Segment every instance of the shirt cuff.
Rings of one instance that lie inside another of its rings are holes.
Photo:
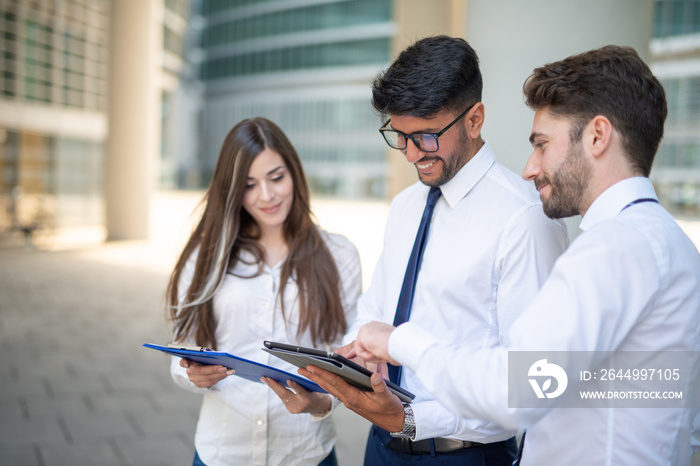
[[[319,414],[311,414],[312,421],[317,422],[327,418],[332,414],[337,406],[340,402],[336,397],[329,395],[331,402],[331,406],[326,412]]]
[[[417,369],[422,357],[429,348],[439,344],[438,338],[414,323],[407,322],[397,327],[390,335],[388,343],[388,352],[391,358],[398,362],[401,365],[409,368],[414,371]]]

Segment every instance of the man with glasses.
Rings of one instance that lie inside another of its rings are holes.
[[[407,161],[415,166],[420,182],[407,188],[393,199],[386,227],[384,247],[369,288],[358,303],[358,315],[345,338],[350,344],[362,325],[372,320],[396,324],[408,320],[451,344],[466,345],[475,350],[507,344],[507,330],[524,305],[533,298],[568,242],[564,224],[547,218],[534,187],[497,162],[490,147],[480,136],[485,114],[481,100],[482,82],[476,53],[464,40],[442,36],[423,39],[406,49],[373,85],[373,106],[390,119],[379,129],[388,144],[403,153]],[[362,392],[326,371],[310,366],[299,371],[373,423],[364,460],[367,465],[428,463],[438,465],[510,465],[516,453],[514,431],[478,419],[462,418],[435,401],[410,370],[389,366],[389,378],[417,396],[410,404],[402,405],[400,399],[388,391],[382,377],[373,377],[374,392]]]

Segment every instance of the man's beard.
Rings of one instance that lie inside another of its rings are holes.
[[[423,163],[438,159],[442,164],[442,170],[437,178],[431,181],[424,181],[419,170],[417,170],[420,181],[426,185],[432,187],[440,187],[452,179],[455,175],[469,160],[472,144],[464,128],[459,126],[460,133],[455,150],[455,151],[445,157],[438,156],[430,157],[429,155],[421,159],[418,163]]]
[[[556,219],[574,216],[580,213],[583,197],[588,185],[590,177],[590,167],[582,156],[581,143],[579,141],[570,143],[570,148],[564,161],[549,178],[536,179],[534,184],[538,187],[546,182],[551,186],[549,199],[542,199],[544,213],[550,218]]]

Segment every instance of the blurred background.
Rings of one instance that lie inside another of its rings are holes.
[[[698,217],[700,201],[700,3],[696,0],[530,0],[153,0],[0,0],[0,232],[7,241],[9,233],[52,228],[55,234],[76,228],[99,239],[129,239],[149,237],[148,214],[153,194],[159,190],[200,190],[207,186],[225,134],[243,117],[266,116],[282,126],[302,156],[314,196],[326,199],[386,201],[417,177],[398,151],[390,151],[376,131],[382,123],[370,106],[370,82],[406,45],[422,37],[442,33],[466,38],[479,53],[485,82],[484,95],[487,117],[484,133],[501,162],[520,173],[530,152],[528,138],[532,114],[522,103],[521,85],[535,66],[608,43],[631,45],[648,61],[666,88],[670,110],[663,141],[651,176],[666,207],[681,217]]]
[[[632,45],[649,64],[666,88],[669,110],[664,137],[651,176],[662,203],[700,246],[700,0],[0,0],[0,352],[0,465],[169,465],[190,463],[199,398],[176,388],[169,379],[166,360],[139,347],[144,342],[164,343],[170,337],[161,306],[167,278],[195,217],[191,215],[209,182],[224,136],[240,119],[262,115],[274,121],[287,133],[302,159],[312,190],[312,207],[322,227],[348,236],[360,250],[365,288],[379,255],[389,199],[418,178],[399,152],[390,150],[376,130],[384,123],[371,107],[370,82],[409,44],[428,35],[445,34],[466,38],[479,54],[484,82],[485,126],[483,132],[500,162],[520,174],[529,156],[532,112],[522,103],[522,84],[536,66],[607,44]],[[341,466],[361,464],[368,423],[342,408],[334,418],[340,435],[338,447]],[[567,220],[571,237],[578,234],[578,217]]]

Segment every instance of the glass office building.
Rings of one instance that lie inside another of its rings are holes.
[[[664,135],[651,176],[665,205],[679,214],[697,214],[700,210],[700,0],[656,0],[655,4],[653,38],[650,48],[652,55],[652,68],[661,81],[667,94],[668,112]]]
[[[0,234],[40,220],[47,227],[98,226],[104,223],[105,144],[107,127],[110,39],[110,0],[0,0]],[[163,108],[167,108],[170,97],[177,87],[182,63],[182,48],[187,25],[188,0],[163,0],[157,10],[163,14],[158,26],[162,28],[163,51],[159,86],[162,90]],[[172,128],[171,115],[164,111],[161,122],[164,128]],[[163,159],[167,162],[171,145],[167,144],[164,137],[162,145]]]
[[[106,59],[108,12],[109,4],[105,1],[42,1],[0,0],[0,201],[0,228],[5,228],[13,222],[29,223],[35,220],[52,221],[60,226],[101,222],[101,192],[107,80]]]
[[[188,21],[192,4],[191,0],[164,0],[164,5],[162,29],[163,47],[161,84],[161,123],[160,158],[158,179],[160,187],[170,189],[178,187],[177,174],[181,159],[185,156],[182,149],[177,143],[180,133],[183,129],[179,113],[185,111],[182,104],[183,88],[187,79],[191,80],[192,72],[184,57],[189,28]]]
[[[385,199],[396,191],[388,184],[398,171],[386,158],[392,152],[402,168],[400,154],[388,150],[377,130],[382,123],[371,107],[371,82],[392,60],[392,48],[432,30],[451,30],[453,35],[463,34],[464,25],[449,29],[447,20],[465,15],[460,7],[444,15],[437,26],[428,15],[418,17],[407,5],[387,0],[144,0],[136,5],[154,4],[157,14],[156,26],[162,34],[162,56],[157,57],[161,97],[159,187],[201,189],[208,185],[224,136],[241,119],[260,115],[272,119],[288,134],[302,158],[314,194],[348,199]],[[109,37],[111,0],[0,0],[0,233],[16,213],[12,200],[34,201],[29,210],[50,212],[55,226],[103,225],[105,217],[104,196],[110,48]],[[700,4],[697,0],[656,0],[655,7],[654,38],[651,45],[653,66],[669,96],[669,120],[652,176],[667,206],[696,213],[700,200]],[[415,179],[414,172],[407,168],[405,180],[399,179],[398,188]],[[459,2],[435,2],[446,7]]]
[[[394,31],[391,0],[288,0],[284,1],[242,0],[203,0],[197,9],[198,17],[193,19],[198,39],[190,55],[198,65],[201,97],[199,151],[202,185],[208,182],[225,135],[241,119],[260,116],[273,120],[287,133],[302,159],[313,192],[334,197],[383,198],[386,192],[386,148],[377,130],[382,123],[371,107],[370,82],[390,60],[391,41]]]

